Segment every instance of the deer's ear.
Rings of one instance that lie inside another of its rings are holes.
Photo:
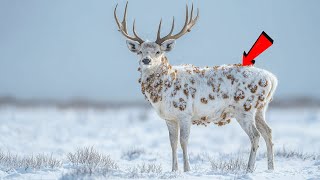
[[[129,50],[132,52],[137,53],[140,49],[140,44],[138,42],[130,40],[127,40],[126,42]]]
[[[175,40],[174,39],[170,39],[165,41],[161,44],[161,50],[167,52],[171,51],[174,47],[175,45]]]

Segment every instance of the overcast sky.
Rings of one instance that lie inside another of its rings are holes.
[[[102,0],[30,0],[26,1],[16,0],[0,0],[0,96],[13,96],[30,99],[68,99],[81,97],[98,100],[125,101],[143,100],[137,80],[139,76],[137,57],[127,49],[124,38],[117,30],[113,17],[113,9],[118,2],[120,18],[125,5],[125,0],[118,1]],[[256,66],[271,71],[280,79],[276,97],[301,96],[311,96],[320,97],[320,56],[320,0],[271,0],[266,1],[232,0],[213,1],[209,0],[194,0],[196,6],[200,8],[200,20],[190,33],[178,40],[175,48],[168,56],[171,64],[191,63],[200,66],[208,66],[241,62],[242,53],[249,50],[262,31],[267,32],[274,40],[273,46],[256,59]],[[128,24],[130,28],[135,17],[137,22],[137,30],[142,37],[154,41],[159,20],[163,18],[163,29],[169,30],[172,16],[176,16],[177,30],[183,25],[186,1],[182,0],[130,0],[129,5]]]

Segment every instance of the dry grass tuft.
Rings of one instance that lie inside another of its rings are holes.
[[[320,155],[318,154],[312,153],[308,153],[304,152],[301,150],[287,149],[284,145],[282,149],[279,149],[274,152],[274,156],[276,157],[289,158],[295,158],[305,160],[315,160],[320,159]],[[265,154],[264,156],[266,156]]]
[[[139,158],[141,155],[145,154],[145,150],[142,148],[136,147],[134,147],[130,149],[123,152],[121,158],[129,161]]]
[[[24,156],[20,156],[16,154],[13,154],[9,152],[5,153],[1,151],[0,152],[0,170],[2,170],[6,172],[13,170],[23,170],[25,171],[30,170],[51,169],[58,168],[62,166],[62,162],[51,155],[40,154],[36,155]]]
[[[246,171],[247,167],[247,161],[242,155],[241,157],[240,153],[236,155],[232,155],[226,158],[227,157],[221,158],[213,158],[208,156],[208,160],[209,160],[211,166],[211,170],[216,173],[229,173],[236,174],[243,173]]]
[[[162,172],[162,168],[161,164],[149,163],[151,164],[141,163],[143,164],[136,165],[128,169],[127,168],[128,174],[128,178],[143,178],[147,177],[149,178],[154,177],[158,177]]]
[[[73,174],[80,175],[86,175],[90,176],[94,174],[101,175],[105,176],[107,173],[113,170],[118,170],[118,166],[116,162],[111,159],[109,155],[104,155],[95,150],[93,147],[86,147],[84,148],[79,149],[74,153],[69,153],[67,156],[68,160],[72,163],[74,170]]]

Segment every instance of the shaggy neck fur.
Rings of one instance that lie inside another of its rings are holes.
[[[143,69],[143,70],[140,68],[137,70],[141,72],[141,76],[140,77],[139,82],[141,85],[141,90],[147,100],[153,102],[151,103],[156,103],[162,100],[162,94],[161,92],[162,90],[165,77],[166,76],[168,75],[171,68],[171,66],[168,61],[168,59],[164,56],[163,55],[160,65],[156,66],[151,69]]]

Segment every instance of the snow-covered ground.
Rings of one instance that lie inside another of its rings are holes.
[[[199,179],[320,179],[320,108],[270,109],[267,115],[268,124],[273,128],[274,146],[276,150],[275,163],[275,172],[267,171],[267,163],[265,155],[266,149],[263,139],[260,140],[259,154],[257,158],[256,171],[250,174],[245,174],[243,168],[247,162],[250,145],[249,140],[235,120],[228,125],[220,127],[213,125],[207,127],[197,126],[192,127],[189,149],[192,171],[187,173],[182,172],[182,153],[180,148],[178,154],[180,171],[171,174],[171,149],[169,143],[167,128],[164,121],[160,119],[152,109],[135,107],[104,110],[81,110],[46,108],[27,108],[1,107],[0,112],[0,153],[6,156],[10,152],[11,156],[17,155],[21,158],[39,154],[51,156],[61,161],[61,165],[53,168],[48,167],[30,168],[9,168],[10,163],[6,164],[0,154],[0,179],[74,179],[84,176],[89,179],[132,178],[152,179],[156,178]],[[118,167],[103,172],[93,171],[91,176],[87,173],[78,173],[75,166],[68,157],[68,153],[76,153],[78,148],[90,147],[104,155],[110,157]],[[228,166],[238,164],[240,168],[236,170]]]

